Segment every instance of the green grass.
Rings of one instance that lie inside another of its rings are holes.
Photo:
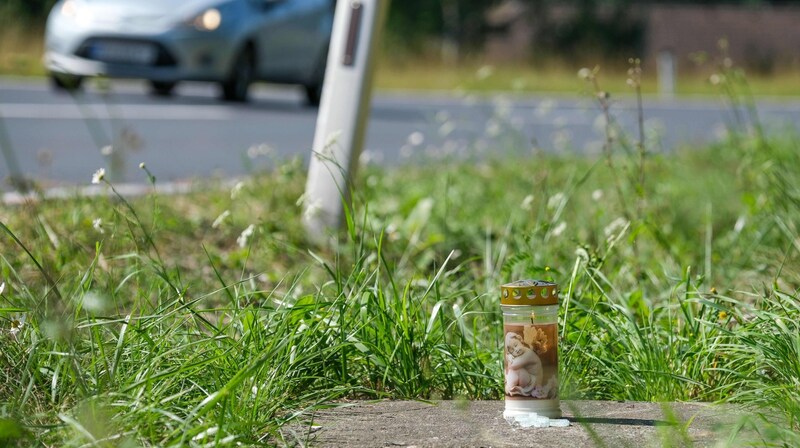
[[[550,93],[573,94],[579,91],[576,87],[577,72],[582,65],[552,64],[488,64],[484,62],[467,62],[454,66],[424,59],[415,58],[394,61],[387,57],[377,67],[376,86],[382,90],[423,90],[444,91],[461,90],[471,92],[481,92],[514,91],[522,93]],[[791,97],[800,95],[800,72],[794,69],[785,69],[772,74],[761,74],[749,73],[748,78],[754,94],[760,96]],[[708,79],[715,70],[712,65],[679,73],[676,88],[677,96],[707,95],[713,91]],[[600,65],[608,78],[614,81],[607,86],[612,92],[629,93],[630,89],[626,87],[624,61],[609,61]],[[641,86],[645,94],[654,95],[659,94],[656,70],[646,67]]]
[[[46,74],[42,64],[43,46],[43,31],[41,26],[27,26],[16,23],[9,18],[0,16],[0,75],[39,76]]]
[[[302,436],[283,429],[318,408],[351,398],[496,399],[502,398],[500,284],[523,278],[545,278],[561,284],[560,332],[562,397],[583,399],[734,402],[752,411],[741,427],[762,443],[796,445],[800,428],[800,304],[797,291],[800,284],[800,139],[793,134],[768,139],[736,129],[725,142],[666,155],[648,154],[642,166],[635,143],[612,140],[612,157],[591,158],[516,150],[507,157],[421,159],[394,169],[366,166],[357,178],[352,216],[334,248],[315,248],[305,241],[300,220],[305,172],[299,160],[286,161],[230,190],[210,183],[194,194],[126,199],[113,194],[103,197],[42,200],[0,208],[0,281],[6,285],[0,296],[0,441],[12,446],[203,446],[303,443]],[[736,440],[737,431],[719,434]],[[156,182],[143,170],[142,180]]]

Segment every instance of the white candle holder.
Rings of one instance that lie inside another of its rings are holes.
[[[556,418],[561,416],[559,397],[558,366],[558,287],[556,283],[534,280],[525,280],[501,285],[501,307],[503,314],[504,332],[504,376],[505,406],[504,418],[513,418],[534,413],[545,417]]]

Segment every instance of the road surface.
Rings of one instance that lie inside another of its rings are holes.
[[[117,176],[116,181],[145,182],[137,164],[144,161],[162,182],[199,178],[240,176],[295,156],[308,160],[315,130],[316,110],[304,106],[299,89],[256,86],[252,101],[244,105],[219,102],[215,86],[202,84],[182,84],[173,98],[150,97],[144,84],[135,82],[114,82],[106,94],[92,84],[79,96],[53,92],[43,80],[0,78],[0,143],[10,147],[23,174],[45,185],[78,185],[88,183],[93,172],[102,166]],[[594,100],[584,96],[532,96],[508,93],[479,97],[473,95],[413,92],[375,94],[363,158],[365,163],[411,163],[433,158],[505,154],[521,158],[534,149],[553,152],[595,153],[601,151],[604,138],[604,121]],[[712,141],[723,137],[727,125],[736,121],[735,115],[721,101],[712,98],[664,101],[647,98],[645,102],[645,132],[648,151],[669,151],[680,145]],[[800,101],[760,102],[760,119],[774,129],[800,123]],[[627,134],[638,139],[637,112],[629,98],[614,102],[613,114]],[[10,176],[8,156],[0,160],[0,179]]]

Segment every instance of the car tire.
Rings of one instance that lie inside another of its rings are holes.
[[[223,98],[228,101],[239,102],[246,102],[250,85],[254,81],[255,61],[255,55],[252,48],[248,46],[243,50],[239,54],[236,58],[227,79],[221,83]]]
[[[319,107],[321,98],[322,85],[320,83],[319,85],[305,86],[306,105],[310,107]]]
[[[320,103],[322,91],[324,83],[327,61],[327,52],[326,50],[318,60],[314,70],[313,83],[304,86],[306,99],[306,104],[310,107],[318,107]]]
[[[178,83],[174,82],[150,81],[150,93],[156,96],[165,97],[172,96],[172,95],[177,84]]]
[[[49,77],[51,86],[57,91],[65,91],[70,92],[80,90],[84,78],[80,76],[60,73],[50,73]]]

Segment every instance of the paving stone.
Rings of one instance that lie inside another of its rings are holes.
[[[412,401],[351,402],[344,406],[318,412],[303,425],[296,425],[292,431],[299,444],[324,447],[553,447],[577,448],[588,446],[622,447],[675,446],[715,446],[729,434],[731,424],[741,415],[733,408],[700,403],[674,403],[666,404],[635,402],[565,401],[560,405],[564,416],[572,423],[567,427],[529,428],[513,428],[502,416],[504,405],[502,401],[443,401],[430,404]]]

